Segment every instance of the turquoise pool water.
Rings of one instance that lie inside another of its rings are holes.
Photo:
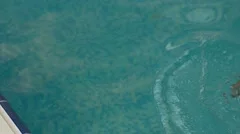
[[[12,106],[34,134],[160,134],[236,134],[240,132],[240,101],[230,98],[230,85],[237,81],[240,75],[240,45],[239,41],[240,31],[240,14],[239,1],[235,0],[156,0],[149,1],[139,0],[98,1],[70,0],[49,1],[23,0],[19,1],[11,0],[0,0],[0,91],[9,101]]]

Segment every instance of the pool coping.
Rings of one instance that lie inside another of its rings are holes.
[[[31,134],[30,130],[29,130],[23,122],[15,112],[10,105],[7,100],[4,96],[0,94],[0,117],[1,115],[11,129],[16,133],[25,134]]]

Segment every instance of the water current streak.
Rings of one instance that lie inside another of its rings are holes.
[[[154,97],[156,102],[161,116],[161,120],[167,134],[169,134],[173,133],[173,127],[171,126],[171,122],[175,122],[173,123],[184,133],[189,134],[191,133],[187,127],[180,114],[180,109],[176,104],[177,100],[179,101],[177,97],[173,87],[169,87],[169,79],[173,76],[174,72],[175,72],[190,61],[192,60],[195,55],[201,54],[202,66],[201,77],[200,81],[201,83],[201,87],[200,92],[204,92],[204,86],[203,81],[205,74],[207,63],[205,59],[205,54],[203,48],[205,44],[206,40],[202,39],[200,45],[194,48],[185,51],[183,55],[176,59],[176,61],[165,68],[163,72],[159,71],[160,74],[157,79],[153,90],[154,94]]]

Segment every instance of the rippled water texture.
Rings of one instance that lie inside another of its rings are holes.
[[[235,82],[239,73],[238,68],[239,64],[237,60],[239,57],[239,45],[233,32],[228,33],[228,28],[232,29],[232,20],[227,19],[230,11],[222,5],[214,4],[215,5],[202,6],[204,5],[191,6],[178,9],[174,8],[176,15],[178,11],[183,13],[181,15],[184,19],[184,21],[178,21],[184,24],[190,25],[187,29],[183,29],[179,32],[172,35],[165,42],[166,46],[165,51],[177,51],[184,47],[181,54],[172,62],[166,67],[159,72],[159,75],[154,88],[154,95],[160,112],[162,124],[163,124],[166,133],[177,133],[181,131],[183,133],[237,133],[239,130],[235,124],[240,121],[238,119],[238,114],[234,114],[239,110],[237,107],[238,101],[231,99],[228,95],[226,99],[224,95],[225,92],[229,93],[229,83]],[[197,27],[195,28],[189,27],[191,26]]]
[[[63,133],[80,134],[221,134],[237,134],[240,130],[240,116],[239,101],[230,97],[230,86],[239,79],[240,73],[239,69],[240,49],[239,39],[240,31],[240,13],[239,2],[235,0],[218,1],[214,0],[173,0],[148,1],[140,0],[128,1],[124,0],[118,1],[80,1],[74,0],[48,1],[34,1],[26,0],[22,1],[2,0],[0,6],[0,92],[6,96],[16,111],[34,134],[59,134]]]

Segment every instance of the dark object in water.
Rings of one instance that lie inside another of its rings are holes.
[[[231,86],[231,96],[234,98],[240,96],[240,80],[238,81],[234,84]]]

